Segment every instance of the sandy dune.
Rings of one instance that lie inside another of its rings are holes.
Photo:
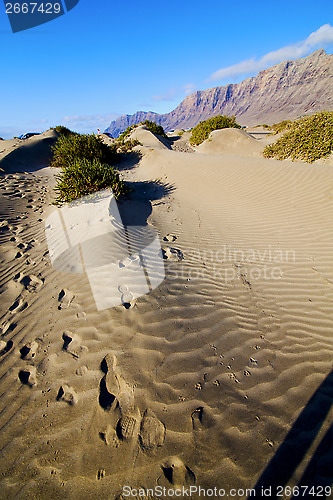
[[[133,129],[128,139],[136,139],[141,142],[142,145],[147,147],[156,148],[167,149],[168,147],[167,143],[161,138],[156,136],[149,131],[145,125],[141,125]]]
[[[228,128],[229,129],[214,130],[209,136],[209,138],[197,147],[197,151],[202,154],[220,154],[224,153],[229,154],[235,154],[239,156],[250,157],[261,157],[261,154],[264,147],[262,142],[249,134],[243,130],[238,129]]]
[[[43,222],[52,211],[50,181],[38,171],[16,174],[6,173],[1,176],[1,251],[0,268],[1,314],[0,485],[2,498],[73,498],[77,499],[120,498],[123,486],[151,488],[157,486],[169,488],[197,486],[204,488],[247,489],[262,485],[330,484],[332,480],[331,426],[333,418],[332,342],[333,256],[333,171],[329,166],[282,162],[253,157],[255,140],[243,133],[221,145],[221,134],[213,134],[214,151],[190,153],[169,150],[147,131],[139,127],[137,137],[144,145],[140,165],[126,169],[120,165],[123,174],[136,188],[130,199],[117,204],[124,223],[151,224],[160,234],[167,276],[159,287],[128,305],[97,312],[87,276],[61,273],[50,266]],[[16,149],[11,163],[7,154],[9,172],[16,169],[17,157],[28,163],[22,149]],[[247,499],[246,491],[238,491],[233,498]],[[32,159],[35,166],[43,164],[43,156]]]
[[[55,130],[48,130],[48,131],[24,140],[16,139],[0,142],[0,168],[5,172],[12,172],[34,170],[38,168],[46,167],[49,163],[52,156],[51,148],[54,144],[59,135]]]

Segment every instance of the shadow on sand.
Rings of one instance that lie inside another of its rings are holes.
[[[132,191],[128,198],[120,198],[117,203],[121,218],[124,225],[133,226],[144,226],[147,224],[147,220],[152,211],[152,206],[151,202],[161,199],[174,191],[175,188],[170,184],[159,181],[140,181],[136,182],[127,182]]]
[[[293,474],[304,458],[317,436],[325,420],[331,409],[333,401],[333,369],[313,395],[304,408],[283,441],[256,484],[255,488],[255,498],[286,498],[283,489],[288,483]],[[304,499],[325,498],[331,497],[329,491],[333,481],[333,424],[332,424],[317,447],[308,464],[298,484],[299,496],[295,489],[293,499],[300,498]],[[278,495],[280,489],[282,494]]]

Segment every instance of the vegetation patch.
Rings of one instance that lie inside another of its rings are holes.
[[[167,136],[162,126],[158,125],[154,122],[152,121],[146,120],[138,124],[134,124],[130,126],[121,134],[117,140],[117,141],[122,142],[124,142],[126,138],[130,135],[132,131],[140,125],[145,125],[149,131],[153,133],[154,135],[158,135],[162,137],[167,138]]]
[[[133,130],[139,126],[138,124],[134,124],[130,126],[118,137],[117,141],[122,142],[130,135]]]
[[[125,154],[132,151],[135,146],[142,145],[142,143],[136,139],[131,139],[119,141],[119,140],[120,139],[116,140],[117,152],[120,153],[125,153]]]
[[[333,151],[333,112],[322,111],[311,116],[304,117],[288,125],[289,130],[273,144],[266,146],[263,153],[266,158],[274,157],[280,160],[286,159],[297,160],[302,160],[311,163],[318,159],[327,157]]]
[[[58,125],[58,126],[51,128],[54,130],[61,136],[68,137],[74,135],[79,135],[79,134],[62,125]]]
[[[122,195],[128,194],[129,189],[116,171],[108,165],[103,163],[98,159],[79,158],[73,161],[73,163],[63,167],[60,174],[56,175],[57,180],[57,184],[55,189],[57,196],[53,203],[55,205],[60,205],[71,202],[77,199],[108,188],[111,188],[116,198]]]
[[[293,124],[294,123],[290,120],[284,120],[276,124],[273,124],[270,128],[275,135],[284,131],[290,130]]]
[[[76,160],[84,159],[92,161],[95,159],[100,161],[101,163],[112,164],[116,163],[118,159],[115,145],[110,146],[105,144],[100,137],[93,134],[88,134],[84,135],[78,134],[71,134],[67,136],[64,135],[60,136],[53,147],[53,157],[50,167],[64,168],[73,165]]]
[[[141,122],[141,125],[145,125],[149,131],[153,133],[154,135],[158,135],[162,137],[167,138],[167,136],[162,126],[161,125],[157,125],[155,122],[147,120]]]
[[[193,128],[190,140],[190,145],[198,145],[208,138],[210,133],[215,130],[226,128],[236,128],[240,129],[242,127],[236,123],[234,115],[230,117],[222,115],[217,116],[201,122],[195,127]]]

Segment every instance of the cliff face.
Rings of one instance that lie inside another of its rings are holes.
[[[166,131],[178,128],[191,128],[201,121],[220,114],[229,115],[235,115],[238,123],[242,125],[270,124],[286,119],[294,119],[305,114],[310,114],[324,109],[333,111],[333,55],[327,55],[324,50],[318,50],[303,59],[283,62],[261,72],[255,77],[249,78],[238,84],[233,84],[212,88],[205,91],[198,91],[187,97],[172,111],[166,114],[159,114],[151,112],[138,112],[133,115],[125,115],[112,122],[106,131],[116,137],[130,125],[148,119],[162,125]]]

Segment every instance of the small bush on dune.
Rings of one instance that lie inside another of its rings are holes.
[[[275,134],[277,134],[290,129],[293,124],[294,123],[290,120],[284,120],[280,122],[272,125],[270,128],[274,133]]]
[[[137,126],[138,128],[138,124],[134,124],[130,126],[118,137],[117,141],[123,142],[131,133]]]
[[[58,126],[51,128],[60,134],[61,136],[68,137],[72,135],[78,135],[77,133],[73,131],[62,125],[58,125]]]
[[[142,143],[136,139],[130,139],[121,141],[117,140],[116,144],[117,146],[117,152],[120,153],[127,153],[132,151],[134,147],[138,145],[142,145]]]
[[[98,159],[78,158],[72,164],[65,166],[62,170],[60,174],[56,175],[57,181],[57,185],[55,189],[57,197],[52,204],[61,205],[90,194],[95,193],[104,189],[111,188],[116,198],[129,192],[129,190],[125,183],[120,178],[118,173],[111,167],[103,163]]]
[[[104,143],[101,138],[93,134],[82,135],[80,134],[71,134],[67,136],[61,135],[53,147],[54,154],[50,167],[65,167],[73,165],[77,159],[98,160],[102,163],[111,164],[115,163],[117,159],[116,145],[109,146]]]
[[[147,120],[141,122],[141,124],[146,126],[150,132],[151,132],[156,135],[158,135],[162,137],[167,138],[167,136],[162,126],[161,125],[157,125],[155,122]]]
[[[226,128],[236,128],[240,129],[242,127],[236,123],[234,116],[230,117],[222,115],[217,116],[201,122],[195,127],[193,128],[190,140],[190,145],[198,145],[208,138],[209,134],[214,130]]]
[[[134,124],[130,126],[119,136],[117,140],[121,142],[122,142],[130,135],[132,131],[140,125],[145,125],[149,131],[156,135],[163,136],[161,137],[167,138],[167,136],[162,126],[158,125],[154,122],[152,121],[146,120],[138,124]]]
[[[293,160],[302,160],[311,163],[318,159],[326,157],[333,151],[333,112],[328,112],[324,111],[310,116],[304,117],[292,123],[289,130],[273,144],[266,146],[263,153],[266,158],[275,157],[280,160],[289,158]]]

